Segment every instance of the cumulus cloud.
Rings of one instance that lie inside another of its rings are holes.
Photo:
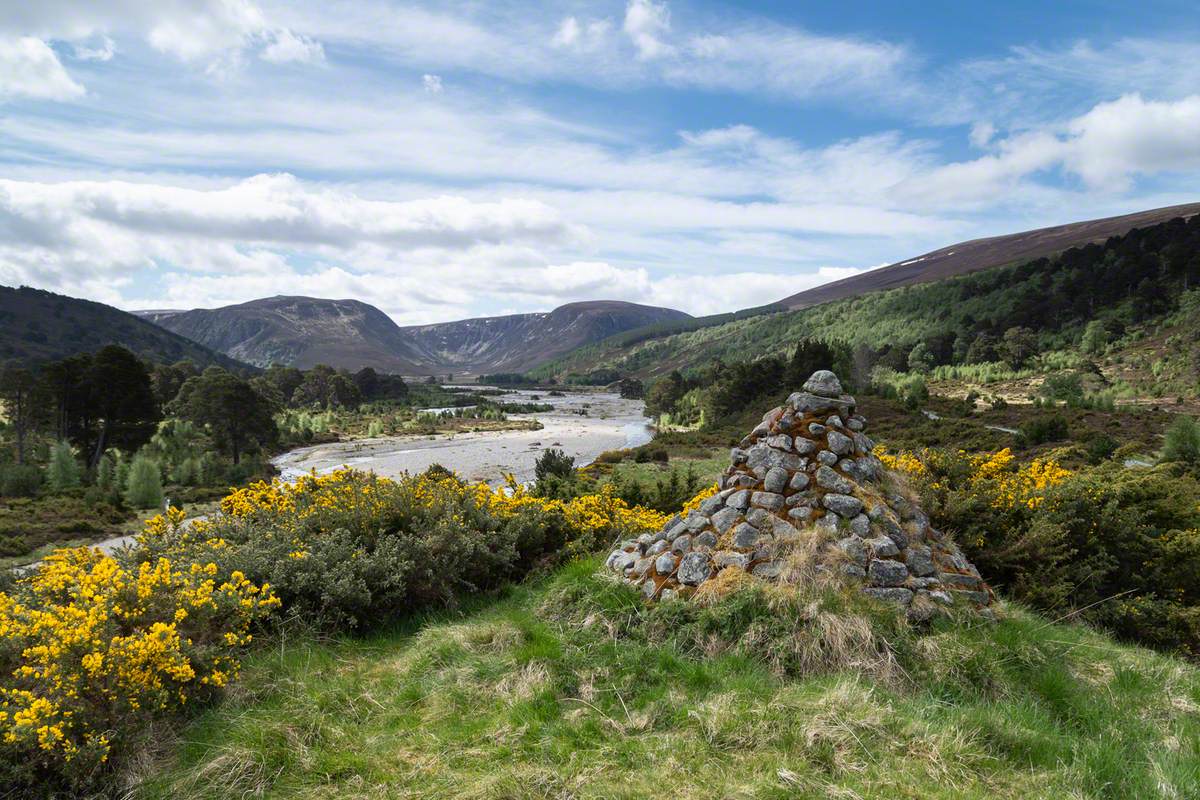
[[[916,176],[901,185],[899,194],[929,202],[979,201],[1012,191],[1041,175],[1056,171],[1081,179],[1090,188],[1107,192],[1118,192],[1129,188],[1136,177],[1171,173],[1180,174],[1200,168],[1200,94],[1173,101],[1146,100],[1140,94],[1130,94],[1110,102],[1098,103],[1085,113],[1061,123],[1015,133],[990,143],[992,152],[977,159],[948,164]]]
[[[210,73],[222,74],[241,64],[246,51],[256,50],[265,61],[319,63],[325,58],[322,45],[311,38],[272,24],[253,0],[161,0],[152,3],[139,0],[98,0],[84,4],[67,0],[40,0],[34,3],[0,3],[0,93],[69,101],[85,94],[82,86],[69,76],[50,46],[51,42],[68,43],[76,59],[87,61],[110,61],[117,51],[113,37],[132,36],[143,40],[156,50],[187,62],[203,62]]]
[[[573,50],[579,52],[593,52],[603,45],[611,26],[611,21],[604,19],[594,19],[582,24],[577,17],[569,16],[561,21],[551,40],[551,45],[556,48]]]
[[[422,77],[422,84],[425,92],[429,94],[441,94],[444,89],[441,77],[433,74],[424,74]]]
[[[93,61],[106,62],[112,59],[116,51],[115,42],[107,36],[101,35],[98,42],[94,47],[89,42],[77,42],[72,45],[72,53],[75,58],[82,61]]]
[[[1128,94],[1112,102],[1098,104],[1092,110],[1068,123],[1062,142],[1064,166],[1093,186],[1125,188],[1134,175],[1187,170],[1200,168],[1200,95],[1192,95],[1176,101],[1148,101],[1138,94]]]
[[[263,60],[274,63],[286,63],[290,62],[314,64],[324,63],[325,59],[323,46],[309,37],[298,35],[286,29],[278,29],[266,34],[269,42],[259,55]]]
[[[637,49],[639,58],[647,60],[670,54],[674,49],[671,45],[667,44],[662,37],[670,29],[670,17],[666,2],[657,3],[652,0],[630,0],[627,6],[623,24],[623,29]]]
[[[145,269],[163,268],[226,275],[280,274],[296,254],[339,262],[401,263],[411,258],[431,264],[470,260],[491,248],[502,250],[523,244],[548,245],[572,241],[577,231],[546,204],[520,199],[474,202],[453,195],[401,202],[370,200],[339,190],[309,186],[288,175],[260,175],[221,189],[199,189],[116,181],[48,183],[0,180],[0,264],[7,280],[68,288],[104,273],[119,279]]]
[[[8,38],[0,37],[0,99],[7,97],[26,97],[51,100],[68,100],[82,96],[85,92],[84,88],[69,76],[55,52],[43,41],[34,37],[25,36]]]
[[[581,33],[581,28],[577,20],[574,16],[570,16],[563,19],[552,40],[552,44],[559,47],[569,47],[574,45],[579,41]]]

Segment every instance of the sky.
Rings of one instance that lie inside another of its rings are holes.
[[[648,0],[428,3],[356,0],[0,0],[0,285],[30,285],[131,309],[213,307],[279,294],[361,299],[406,325],[547,309],[575,300],[620,299],[709,314],[764,304],[813,286],[962,240],[1200,200],[1200,19],[1192,2],[988,2],[859,3]]]

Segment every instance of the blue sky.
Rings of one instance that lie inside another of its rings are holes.
[[[927,3],[578,2],[419,3],[352,0],[44,0],[0,5],[0,284],[29,284],[130,308],[215,306],[280,293],[357,298],[376,304],[403,324],[550,308],[570,300],[610,298],[673,306],[699,315],[757,305],[833,279],[965,239],[1200,199],[1200,28],[1194,6],[1184,2]]]

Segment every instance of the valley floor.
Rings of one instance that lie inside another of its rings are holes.
[[[537,428],[424,436],[404,436],[331,443],[294,450],[273,460],[285,478],[315,470],[321,474],[345,465],[370,470],[382,476],[394,477],[406,472],[416,474],[437,463],[469,480],[499,484],[511,473],[521,483],[534,479],[534,462],[545,449],[561,449],[583,466],[602,452],[636,446],[648,441],[651,435],[641,401],[620,399],[616,394],[597,392],[573,392],[560,397],[544,397],[539,393],[519,392],[505,398],[525,401],[537,394],[537,400],[554,406],[553,410],[509,417],[512,422],[538,422]]]
[[[404,628],[362,639],[320,643],[303,637],[257,651],[228,700],[158,746],[174,754],[140,760],[128,778],[135,798],[267,797],[274,798],[976,798],[1180,798],[1200,796],[1200,673],[1186,663],[1114,642],[1081,627],[1050,623],[1010,606],[998,624],[950,622],[921,633],[899,624],[887,637],[891,669],[868,650],[844,649],[854,618],[732,597],[705,611],[676,601],[647,609],[631,592],[596,576],[593,558],[473,607],[413,621]],[[797,671],[787,665],[798,648],[764,635],[763,625],[791,625],[795,641],[824,642],[826,670]]]

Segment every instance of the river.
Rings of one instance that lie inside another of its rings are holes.
[[[622,399],[613,393],[570,392],[561,397],[548,396],[543,392],[522,390],[496,399],[508,402],[535,402],[553,405],[552,411],[508,415],[510,419],[535,419],[543,425],[542,429],[449,434],[420,437],[389,437],[323,444],[289,451],[272,460],[286,481],[311,470],[324,474],[343,466],[371,470],[380,475],[390,477],[419,472],[436,463],[471,481],[483,481],[493,485],[503,483],[505,473],[512,473],[519,482],[533,481],[535,461],[544,449],[557,448],[574,457],[578,467],[592,462],[602,451],[639,446],[651,440],[653,433],[643,413],[643,401]]]
[[[403,473],[418,473],[436,462],[471,481],[484,481],[495,486],[503,482],[505,473],[512,473],[520,483],[533,481],[535,460],[544,449],[557,448],[574,457],[578,467],[592,462],[602,451],[639,446],[651,440],[653,432],[642,412],[644,406],[641,400],[625,400],[612,393],[571,392],[562,397],[547,396],[543,393],[523,390],[497,398],[507,402],[537,402],[554,406],[551,411],[509,415],[509,419],[537,419],[543,426],[542,430],[463,433],[418,437],[387,437],[325,444],[291,450],[272,460],[286,481],[313,470],[323,474],[345,466],[374,471],[381,476],[396,477]],[[109,554],[133,542],[134,536],[119,536],[92,544]],[[16,569],[23,572],[36,566],[37,562]]]

